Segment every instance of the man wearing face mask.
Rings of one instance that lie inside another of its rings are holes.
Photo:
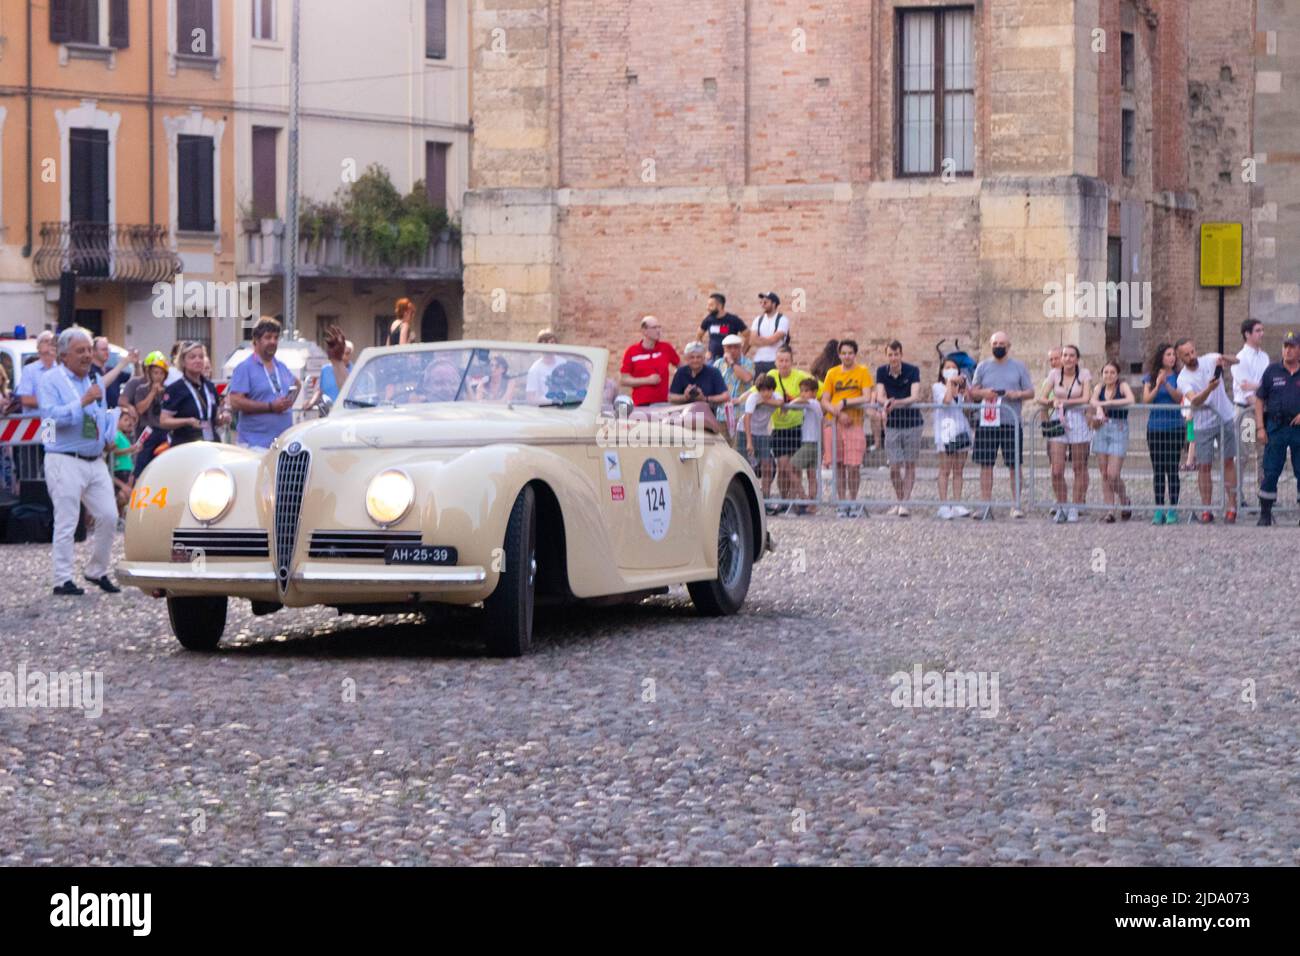
[[[973,400],[984,404],[976,432],[972,458],[980,467],[981,500],[987,503],[992,500],[993,471],[1000,449],[1004,464],[1010,469],[1013,492],[1017,483],[1021,462],[1018,451],[1023,452],[1021,440],[1021,402],[1034,396],[1033,384],[1027,367],[1020,361],[1010,357],[1010,340],[1007,332],[999,331],[993,334],[990,343],[993,357],[980,362],[973,377],[971,396]],[[1023,518],[1024,514],[1019,508],[1012,508],[1012,518]],[[986,519],[992,513],[986,504],[981,516]]]

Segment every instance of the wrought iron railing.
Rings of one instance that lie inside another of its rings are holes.
[[[395,262],[386,262],[373,251],[344,237],[340,230],[327,235],[301,236],[298,245],[299,274],[304,277],[338,277],[359,278],[392,277],[436,279],[460,279],[462,269],[460,241],[449,231],[437,236],[419,253],[407,256]],[[284,222],[280,220],[262,220],[245,227],[240,238],[241,243],[239,267],[241,274],[266,276],[283,274],[287,247]]]
[[[58,281],[62,272],[72,272],[83,278],[99,278],[116,281],[148,283],[171,280],[182,268],[180,257],[169,247],[167,227],[161,225],[115,224],[84,222],[45,222],[40,229],[41,243],[32,261],[36,280],[47,282]]]

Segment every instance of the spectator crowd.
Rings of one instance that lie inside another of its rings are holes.
[[[882,454],[895,500],[888,515],[909,518],[928,418],[937,473],[938,519],[989,517],[998,459],[1015,487],[1021,480],[1027,422],[1034,419],[1046,444],[1056,523],[1079,522],[1096,461],[1106,523],[1131,520],[1134,511],[1123,470],[1131,442],[1129,412],[1143,405],[1157,524],[1177,524],[1184,476],[1195,474],[1202,523],[1213,523],[1213,467],[1221,460],[1224,479],[1223,521],[1233,524],[1247,501],[1239,423],[1253,429],[1260,525],[1272,525],[1278,482],[1288,459],[1300,481],[1300,335],[1287,332],[1278,363],[1262,351],[1263,325],[1254,319],[1242,323],[1243,349],[1235,356],[1199,352],[1191,338],[1156,346],[1139,385],[1130,385],[1117,362],[1107,362],[1095,378],[1073,344],[1050,350],[1041,382],[1013,352],[1009,335],[999,330],[989,339],[990,356],[977,364],[962,351],[940,356],[936,379],[927,388],[920,367],[905,360],[903,344],[892,340],[874,370],[853,338],[828,341],[805,370],[796,366],[792,323],[775,291],[759,294],[760,312],[748,323],[728,310],[724,294],[712,293],[696,336],[677,352],[654,315],[640,319],[639,337],[622,353],[618,381],[636,405],[704,403],[758,474],[770,514],[817,513],[823,472],[830,476],[839,517],[864,517],[867,506],[858,501],[867,455]],[[76,327],[38,336],[36,360],[26,366],[15,390],[0,367],[0,410],[40,414],[45,424],[45,478],[54,512],[52,579],[55,594],[84,594],[73,573],[73,537],[83,506],[91,527],[91,555],[82,577],[106,592],[119,590],[106,573],[114,528],[121,529],[141,472],[155,458],[189,442],[231,440],[243,448],[266,449],[293,423],[293,409],[304,385],[277,356],[281,327],[265,316],[252,329],[251,354],[235,368],[223,393],[212,382],[212,360],[201,342],[176,342],[168,353],[131,351],[115,364],[107,341]],[[308,378],[308,407],[336,399],[351,370],[352,345],[332,326],[324,340],[328,359],[318,379]],[[477,388],[486,399],[539,394],[545,356],[520,384],[504,362],[490,368]],[[384,344],[410,344],[414,306],[402,299]],[[979,469],[979,499],[968,502],[964,496],[967,462]],[[554,345],[557,336],[548,328],[537,342]]]

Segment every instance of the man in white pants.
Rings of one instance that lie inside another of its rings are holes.
[[[120,590],[107,575],[117,517],[115,494],[103,452],[114,443],[119,412],[106,407],[103,391],[92,371],[92,337],[82,328],[65,329],[57,338],[58,363],[41,377],[38,392],[46,437],[45,471],[47,488],[54,507],[54,528],[52,552],[54,595],[82,595],[86,592],[74,583],[74,535],[83,502],[94,522],[91,557],[85,567],[85,578],[105,592],[117,594]]]

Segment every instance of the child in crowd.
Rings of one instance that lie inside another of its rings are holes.
[[[115,436],[115,448],[110,454],[112,475],[119,513],[119,531],[124,529],[125,516],[133,485],[134,457],[144,442],[134,440],[137,423],[137,414],[134,408],[128,404],[122,407],[118,422],[118,430]]]
[[[759,473],[764,499],[769,496],[775,472],[775,465],[771,451],[771,419],[775,411],[785,404],[775,396],[776,382],[770,375],[759,376],[754,388],[747,394],[744,409],[744,422],[745,444],[748,458]],[[775,513],[776,507],[768,505],[768,514]]]
[[[806,473],[807,497],[815,499],[819,497],[818,478],[819,462],[818,447],[822,429],[824,414],[819,401],[820,383],[812,377],[799,381],[799,398],[789,404],[790,408],[802,408],[805,412],[802,424],[800,447],[790,461],[794,469],[797,484],[802,485]],[[816,514],[816,505],[796,507],[796,514]]]

